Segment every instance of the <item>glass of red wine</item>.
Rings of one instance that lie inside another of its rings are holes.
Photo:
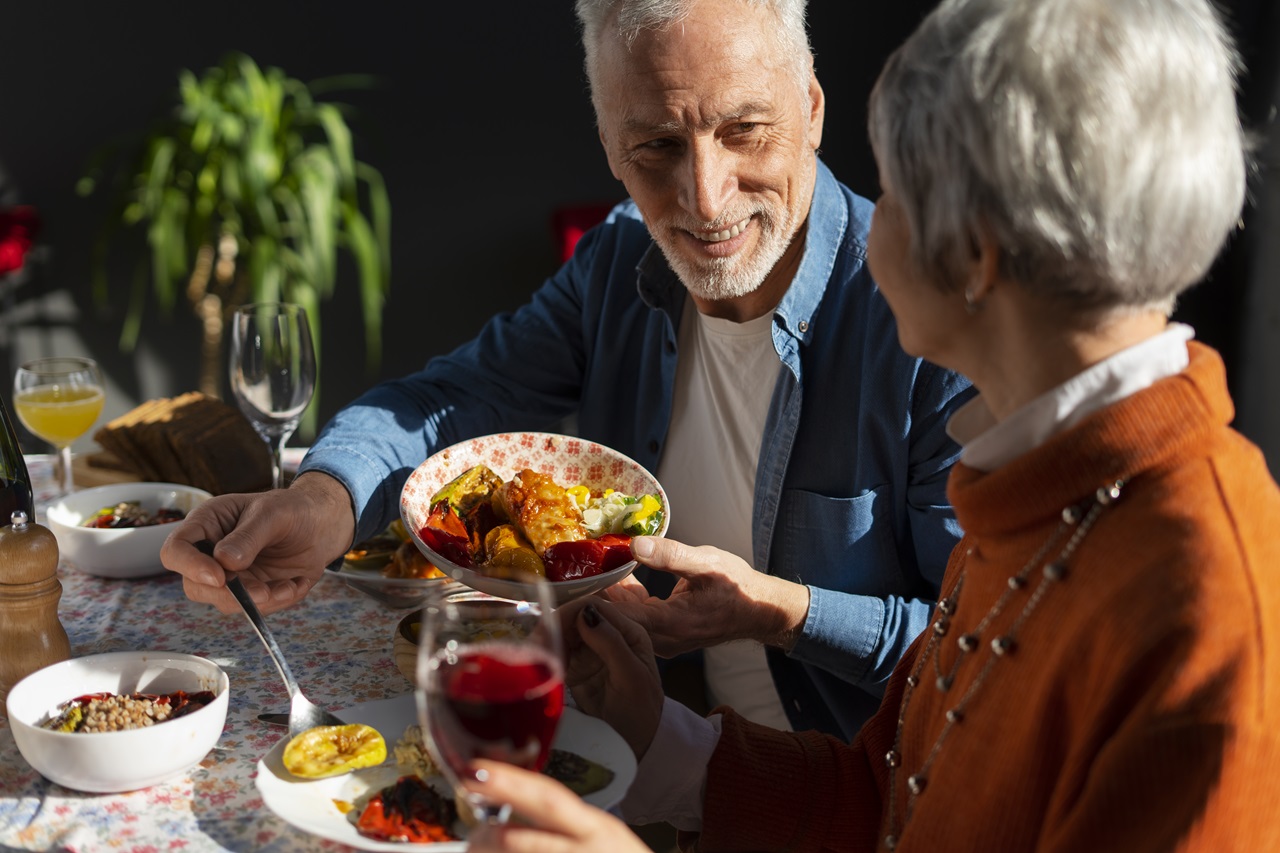
[[[499,599],[477,592],[459,593],[425,607],[421,623],[417,675],[418,711],[426,744],[442,774],[454,788],[460,807],[470,808],[477,821],[505,824],[510,812],[509,805],[491,803],[465,790],[459,781],[469,776],[471,763],[477,759],[497,760],[538,772],[546,764],[563,708],[565,691],[559,622],[552,610],[553,595],[545,578],[521,578],[529,592],[524,600]]]

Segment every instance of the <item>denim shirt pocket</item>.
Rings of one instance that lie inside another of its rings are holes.
[[[770,561],[774,575],[824,589],[883,598],[893,593],[901,574],[892,526],[893,514],[892,488],[883,486],[854,497],[833,497],[798,489],[784,490]]]

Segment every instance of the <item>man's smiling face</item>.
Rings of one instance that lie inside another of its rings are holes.
[[[803,247],[794,237],[805,221],[811,200],[822,121],[822,93],[811,76],[807,91],[798,86],[797,61],[772,34],[779,25],[767,9],[735,0],[702,0],[685,19],[659,31],[643,31],[631,46],[608,34],[599,45],[593,86],[601,137],[613,174],[623,182],[668,262],[694,296],[713,301],[732,299],[757,291],[779,265],[789,270],[776,295],[780,299]]]

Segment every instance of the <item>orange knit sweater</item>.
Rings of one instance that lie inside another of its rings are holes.
[[[899,851],[1280,851],[1280,494],[1256,448],[1226,426],[1234,415],[1221,362],[1214,351],[1192,342],[1188,369],[1096,414],[991,474],[956,465],[948,489],[966,535],[951,557],[943,588],[957,603],[946,635],[929,648],[928,633],[917,640],[894,672],[880,709],[850,746],[816,733],[788,734],[767,730],[726,711],[722,736],[710,766],[702,834],[681,839],[698,850],[876,850],[893,834]],[[1066,579],[1049,587],[1020,627],[1012,627],[1042,575],[1039,566],[983,631],[974,652],[960,653],[958,636],[975,630],[1016,574],[1059,526],[1062,511],[1112,480],[1125,481],[1121,497],[1101,514],[1068,562]],[[954,708],[992,657],[991,638],[1012,632],[1015,649],[995,661],[938,749],[906,821],[908,775],[919,774]],[[906,705],[890,825],[890,778],[885,756],[893,748],[906,681],[920,660],[920,683]],[[945,693],[936,687],[937,674],[955,667],[955,681]]]

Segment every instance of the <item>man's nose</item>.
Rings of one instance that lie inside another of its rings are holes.
[[[712,138],[695,140],[688,150],[680,190],[680,204],[702,222],[712,222],[722,214],[736,189],[732,155]]]

